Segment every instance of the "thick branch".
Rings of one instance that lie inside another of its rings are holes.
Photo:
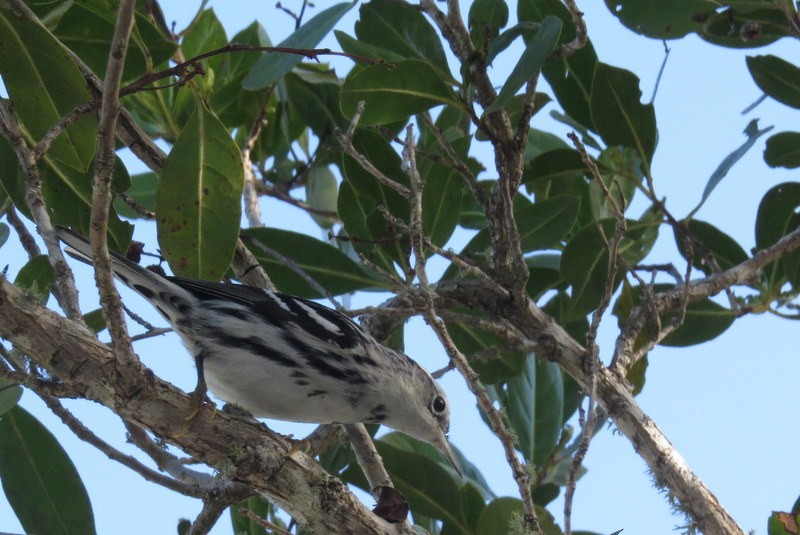
[[[222,413],[205,410],[197,414],[187,431],[185,417],[197,408],[192,399],[172,386],[146,373],[142,368],[119,370],[109,348],[94,338],[93,334],[79,324],[68,320],[28,299],[19,288],[0,278],[0,336],[7,339],[41,366],[85,393],[84,397],[105,405],[124,418],[141,425],[232,479],[266,495],[305,526],[322,533],[396,534],[410,532],[402,527],[389,524],[369,512],[338,479],[328,474],[304,454],[294,450],[278,435],[271,432],[258,422],[232,418]]]

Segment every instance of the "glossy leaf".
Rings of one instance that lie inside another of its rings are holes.
[[[760,89],[769,96],[782,103],[794,108],[800,108],[800,68],[782,59],[772,55],[748,56],[746,60],[752,77]]]
[[[192,23],[181,40],[181,49],[186,59],[192,58],[204,53],[226,46],[228,42],[225,30],[212,8],[204,10]],[[216,75],[220,74],[222,64],[226,60],[225,56],[220,55],[203,60],[206,71],[213,70]]]
[[[314,166],[308,172],[306,182],[306,199],[310,207],[319,210],[336,213],[338,193],[338,184],[336,178],[332,172],[328,167]],[[326,229],[331,228],[337,219],[326,216],[312,213],[310,215],[319,226]]]
[[[453,233],[457,225],[460,214],[463,184],[463,179],[456,171],[451,168],[437,164],[420,165],[419,173],[423,176],[422,215],[423,231],[435,245],[444,246]]]
[[[575,149],[561,148],[542,153],[534,158],[525,166],[525,170],[523,176],[523,183],[527,184],[533,181],[537,181],[556,180],[564,178],[571,178],[584,176],[589,172],[579,153]]]
[[[158,178],[153,172],[148,172],[130,177],[131,186],[124,193],[135,201],[138,205],[146,210],[155,211],[156,194],[158,186]],[[143,218],[140,214],[120,198],[116,198],[113,203],[114,207],[118,214],[124,217],[132,219]]]
[[[595,70],[591,96],[591,111],[593,124],[607,145],[622,145],[636,150],[644,162],[647,171],[655,149],[657,137],[655,111],[652,104],[642,104],[638,77],[629,71],[598,62]]]
[[[475,0],[470,7],[468,15],[468,23],[473,43],[479,48],[483,48],[484,43],[491,41],[498,36],[499,30],[508,24],[509,10],[505,0]]]
[[[340,81],[334,72],[330,72],[325,81],[319,80],[311,81],[304,77],[302,70],[299,68],[285,77],[289,100],[297,114],[310,129],[321,138],[325,138],[332,133],[335,128],[346,129],[347,121],[341,113],[340,104]]]
[[[682,347],[699,344],[714,339],[728,329],[735,319],[735,315],[729,310],[708,299],[688,305],[683,324],[660,342],[661,346]],[[662,316],[662,325],[666,324],[679,313],[673,312]]]
[[[8,501],[26,532],[53,535],[90,535],[95,533],[94,519],[87,492],[72,462],[52,434],[37,420],[19,405],[0,415],[0,479]]]
[[[507,384],[507,405],[506,412],[512,428],[518,440],[519,448],[527,462],[531,462],[538,466],[543,465],[559,438],[562,425],[563,401],[563,385],[560,370],[556,365],[529,355],[520,375],[509,380]]]
[[[22,387],[4,378],[0,378],[0,418],[5,413],[15,407],[20,399],[23,391]]]
[[[378,440],[375,445],[382,458],[396,488],[408,501],[412,510],[424,515],[441,520],[457,528],[461,532],[469,533],[469,526],[463,513],[459,490],[460,482],[456,474],[435,459],[399,447],[385,440]],[[351,465],[343,474],[345,480],[362,488],[368,488],[360,467]]]
[[[285,230],[270,228],[253,228],[242,231],[242,239],[258,260],[280,291],[302,297],[315,298],[324,297],[298,274],[280,260],[275,258],[263,249],[262,244],[295,262],[298,266],[333,295],[349,293],[362,289],[380,287],[386,285],[383,281],[370,276],[353,260],[334,246],[306,235]]]
[[[545,16],[533,38],[528,41],[526,48],[512,71],[494,102],[485,111],[490,113],[503,107],[532,76],[539,71],[558,41],[562,25],[561,20],[553,16]]]
[[[595,222],[578,231],[570,240],[564,249],[561,262],[561,274],[572,284],[571,297],[571,306],[573,317],[581,316],[595,308],[602,297],[608,275],[608,250]],[[627,232],[620,242],[619,252],[628,263],[635,264],[644,258],[655,240],[657,233],[650,232],[657,229],[657,223],[628,221]],[[608,240],[614,235],[616,223],[612,220],[605,220],[600,223]]]
[[[509,532],[513,519],[521,517],[523,513],[522,502],[518,498],[506,497],[500,497],[488,503],[482,512],[476,530],[477,535],[493,535]]]
[[[690,33],[702,30],[702,22],[717,9],[718,4],[711,0],[683,0],[679,2],[664,2],[660,0],[605,0],[606,5],[611,13],[617,17],[626,27],[637,33],[656,39],[675,39],[680,38]]]
[[[34,295],[41,304],[46,303],[50,293],[50,287],[55,281],[55,277],[48,255],[38,255],[27,262],[20,270],[15,279],[14,283]]]
[[[590,103],[592,92],[593,76],[598,60],[590,39],[583,48],[563,59],[548,62],[542,69],[542,73],[553,90],[558,103],[573,120],[587,128],[593,127]],[[570,14],[562,2],[544,2],[537,0],[519,0],[517,4],[518,18],[520,22],[540,23],[549,15],[556,16],[562,21],[563,27],[558,44],[568,43],[575,38],[575,28]]]
[[[241,195],[243,187],[243,167],[241,153],[224,126],[203,104],[199,105],[170,152],[160,178],[156,198],[159,246],[175,275],[210,280],[220,280],[227,270],[232,259],[239,230],[241,213]]]
[[[797,212],[800,207],[800,183],[784,183],[771,188],[762,199],[757,213],[755,229],[756,245],[758,249],[763,249],[775,243],[785,235],[794,230],[800,225],[800,217]],[[800,284],[800,265],[800,252],[794,250],[775,264],[769,265],[764,268],[764,272],[767,276],[769,286],[774,290],[779,290],[785,280],[791,280],[795,285]]]
[[[82,0],[78,2],[72,2],[67,11],[61,16],[53,34],[66,46],[77,54],[99,77],[104,78],[116,20],[116,3],[100,0]],[[155,66],[163,63],[169,59],[176,48],[176,44],[166,39],[140,6],[135,12],[135,24],[132,30],[126,55],[123,79],[127,81],[143,75]]]
[[[277,47],[303,49],[313,49],[330,32],[335,25],[353,6],[356,2],[343,2],[332,6],[320,12],[305,23],[291,35],[277,45]],[[243,88],[250,91],[262,89],[277,81],[286,74],[304,58],[300,54],[268,53],[260,57],[250,72],[243,80]]]
[[[344,181],[340,189],[338,204],[338,211],[347,232],[354,240],[353,245],[357,251],[371,256],[376,249],[384,260],[384,267],[392,270],[391,261],[397,262],[405,271],[408,264],[408,239],[391,227],[377,207],[384,206],[396,217],[404,221],[409,220],[409,208],[408,201],[391,188],[382,184],[368,172],[354,159],[344,156],[342,161]],[[358,130],[353,140],[356,150],[388,177],[398,183],[408,187],[408,179],[400,166],[400,158],[388,142],[376,133],[365,130]]]
[[[30,21],[17,19],[8,9],[0,9],[0,75],[17,112],[27,131],[37,141],[65,115],[72,111],[76,106],[92,99],[82,75],[61,45],[46,29]],[[94,155],[96,139],[95,133],[96,129],[93,117],[86,115],[74,123],[56,138],[48,153],[50,157],[82,171],[87,169]]]
[[[509,28],[501,33],[495,38],[491,42],[487,51],[487,64],[491,64],[497,56],[511,45],[516,38],[526,33],[533,33],[538,27],[538,23],[528,21],[521,22]]]
[[[441,104],[461,106],[450,88],[429,64],[418,60],[406,60],[397,63],[390,67],[378,64],[353,69],[341,89],[341,110],[346,117],[353,117],[359,101],[365,101],[365,110],[359,123],[363,126],[386,124],[405,119],[411,115],[422,112]]]
[[[782,132],[772,136],[767,139],[764,154],[764,161],[771,167],[782,167],[792,169],[800,167],[800,133],[794,132]]]
[[[754,144],[758,138],[773,128],[772,126],[762,129],[758,129],[758,120],[753,118],[744,130],[747,140],[739,147],[726,156],[709,178],[705,188],[700,202],[690,213],[688,217],[693,216],[702,206],[716,187],[727,174],[732,167],[739,161]]]
[[[355,25],[355,31],[358,41],[374,47],[375,55],[368,55],[385,59],[394,63],[398,59],[414,59],[427,63],[435,73],[434,77],[438,79],[451,80],[446,57],[439,34],[433,27],[427,17],[414,7],[389,0],[375,0],[361,6],[358,20]],[[388,56],[382,51],[389,51]]]
[[[688,228],[691,234],[701,242],[715,259],[721,270],[726,270],[747,260],[749,256],[739,244],[731,237],[714,226],[706,222],[695,219],[688,221]],[[703,253],[695,246],[692,261],[693,267],[700,270],[707,275],[711,275],[715,271],[705,262]],[[673,234],[678,248],[682,255],[686,258],[686,237],[679,231],[673,228]]]

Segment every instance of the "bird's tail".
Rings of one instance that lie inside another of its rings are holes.
[[[176,285],[157,273],[147,269],[116,253],[110,252],[112,264],[111,269],[114,275],[127,286],[146,298],[150,298],[166,290],[175,291]],[[93,265],[91,246],[87,238],[70,229],[58,226],[56,230],[59,239],[67,245],[65,252],[74,258],[88,265]]]

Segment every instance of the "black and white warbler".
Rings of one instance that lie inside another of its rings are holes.
[[[345,315],[310,300],[245,285],[206,281],[160,275],[112,252],[112,272],[126,285],[149,301],[178,333],[195,360],[198,371],[198,390],[205,394],[205,384],[220,399],[240,406],[255,416],[289,421],[323,423],[379,423],[434,445],[460,473],[459,464],[446,438],[449,427],[449,406],[445,393],[428,372],[404,354],[383,346]],[[59,238],[68,245],[67,252],[77,259],[91,265],[91,246],[84,237],[68,229],[58,228]]]

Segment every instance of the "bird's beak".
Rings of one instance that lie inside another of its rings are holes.
[[[460,464],[443,432],[440,432],[434,439],[432,443],[446,458],[451,464],[460,477],[464,477],[463,476]]]

